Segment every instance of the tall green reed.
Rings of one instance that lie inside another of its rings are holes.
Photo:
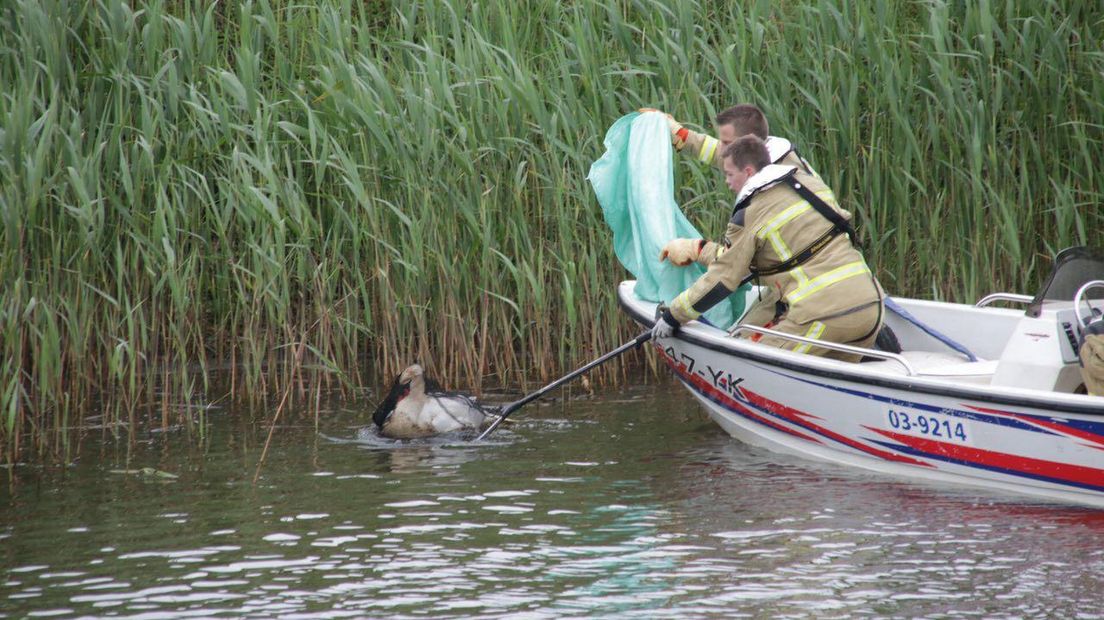
[[[180,425],[201,436],[206,406],[224,393],[261,402],[289,397],[316,402],[323,389],[353,390],[419,359],[458,388],[542,381],[621,342],[632,330],[617,311],[612,286],[626,275],[612,256],[610,238],[584,176],[601,151],[604,131],[618,116],[642,106],[661,107],[689,124],[707,128],[717,110],[743,100],[765,108],[776,134],[791,138],[858,216],[870,260],[891,292],[967,300],[995,289],[1031,290],[1048,267],[1047,257],[1066,244],[1098,243],[1104,226],[1096,161],[1102,141],[1101,8],[1093,3],[807,1],[794,4],[656,0],[360,3],[350,0],[310,3],[263,0],[216,4],[182,0],[70,2],[17,0],[0,7],[0,214],[4,231],[0,259],[0,459],[9,463],[33,454],[65,459],[73,427],[119,433],[147,424]],[[730,199],[715,172],[681,159],[678,199],[705,235],[719,234]]]

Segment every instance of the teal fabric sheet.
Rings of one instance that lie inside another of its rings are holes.
[[[706,270],[698,264],[678,268],[667,261],[660,262],[658,257],[664,245],[674,238],[703,238],[680,210],[674,199],[673,162],[674,153],[665,116],[657,112],[628,114],[617,120],[608,131],[604,140],[606,153],[591,165],[588,177],[614,236],[614,251],[621,263],[637,280],[635,294],[642,299],[669,303],[680,293],[691,286]],[[713,324],[722,328],[730,326],[743,314],[744,294],[742,289],[708,311],[704,316]]]

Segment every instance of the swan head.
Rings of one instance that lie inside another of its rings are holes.
[[[424,369],[418,364],[413,364],[405,369],[398,377],[399,382],[407,387],[407,395],[411,390],[416,390],[419,385],[424,385]]]
[[[424,376],[424,370],[419,364],[414,364],[403,370],[393,381],[387,395],[373,414],[373,422],[381,429],[389,417],[394,411],[397,405],[413,391],[424,390],[425,381]]]

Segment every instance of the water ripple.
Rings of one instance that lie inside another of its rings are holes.
[[[264,437],[241,437],[241,429],[214,429],[210,448],[197,465],[165,463],[160,452],[138,465],[182,473],[176,485],[142,485],[76,468],[44,493],[27,491],[4,509],[0,613],[15,617],[108,616],[135,618],[226,617],[313,617],[648,618],[1057,617],[1100,618],[1104,549],[1090,543],[1104,535],[1104,513],[1049,505],[1019,503],[955,489],[907,484],[765,453],[732,441],[689,410],[681,396],[656,393],[649,402],[580,404],[572,419],[526,419],[488,445],[475,446],[458,436],[409,443],[387,440],[340,418],[323,437],[310,425],[280,433],[256,488],[241,471]]]

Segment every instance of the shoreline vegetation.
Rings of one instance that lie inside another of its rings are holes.
[[[618,310],[613,286],[626,275],[612,254],[610,234],[585,177],[607,129],[619,116],[643,106],[662,108],[690,126],[710,130],[713,114],[734,102],[751,101],[766,109],[774,133],[794,140],[856,217],[869,261],[890,293],[967,301],[996,290],[1032,291],[1063,246],[1101,243],[1104,121],[1104,9],[1099,2],[723,2],[659,0],[464,2],[458,0],[285,2],[11,0],[0,7],[0,287],[0,462],[68,459],[73,431],[93,415],[104,430],[180,424],[202,436],[204,403],[223,397],[260,403],[314,402],[324,390],[355,391],[419,359],[455,389],[540,384],[609,350],[635,334]],[[729,198],[717,173],[681,157],[676,198],[702,233],[714,236],[727,218]],[[594,380],[616,382],[626,367],[610,365]]]

